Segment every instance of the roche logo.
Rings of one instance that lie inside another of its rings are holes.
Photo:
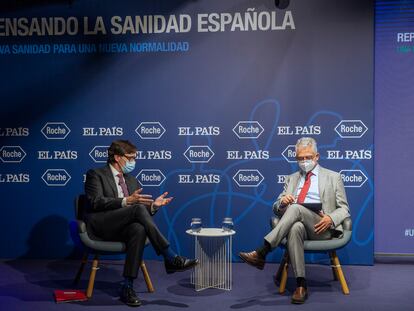
[[[163,183],[166,178],[164,174],[158,169],[142,169],[138,174],[136,177],[141,186],[159,186]]]
[[[45,124],[45,126],[41,129],[41,133],[47,138],[45,139],[65,139],[67,136],[71,131],[67,125],[63,122],[49,122]]]
[[[0,150],[0,160],[4,163],[20,163],[26,156],[26,154],[24,150],[19,146],[3,146]]]
[[[68,183],[71,178],[71,177],[67,172],[65,169],[47,169],[41,178],[45,182],[47,186],[64,186]]]
[[[89,153],[89,155],[95,163],[104,163],[107,161],[108,155],[108,150],[109,146],[95,146]]]
[[[338,173],[340,173],[345,187],[350,187],[359,188],[363,186],[368,179],[366,175],[360,170],[342,170]]]
[[[166,131],[165,129],[160,122],[141,122],[137,128],[136,127],[135,131],[141,139],[160,139],[162,136]]]
[[[281,155],[284,157],[287,162],[291,163],[295,163],[297,162],[296,157],[296,152],[295,145],[288,145],[284,150]]]
[[[184,153],[184,155],[190,163],[208,163],[214,155],[214,153],[209,146],[191,146],[187,148],[187,149]]]
[[[233,129],[233,131],[239,139],[254,139],[259,137],[264,131],[264,129],[258,121],[239,121]]]
[[[261,184],[264,179],[263,175],[256,169],[241,169],[237,171],[237,172],[233,177],[233,179],[239,187],[257,187]]]
[[[335,130],[340,137],[343,138],[359,138],[361,137],[365,134],[368,129],[366,125],[360,120],[342,120],[335,128]]]

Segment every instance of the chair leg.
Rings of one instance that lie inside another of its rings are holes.
[[[94,259],[93,260],[92,267],[88,284],[86,295],[88,299],[92,297],[93,290],[94,288],[94,284],[95,280],[96,272],[99,268],[98,267],[98,255],[95,255]]]
[[[337,275],[341,285],[343,293],[348,296],[350,292],[345,278],[338,258],[335,251],[333,251],[332,254],[333,262],[336,269]]]
[[[289,260],[288,252],[286,250],[285,255],[285,261],[282,267],[281,277],[279,289],[279,294],[284,294],[286,289],[287,278],[288,274]]]
[[[332,252],[329,252],[329,254],[331,265],[333,275],[333,279],[336,281],[338,281],[338,278],[337,269],[334,263],[334,260]]]
[[[148,292],[152,293],[154,292],[154,288],[152,282],[145,264],[143,260],[142,261],[140,266],[144,276],[145,281],[147,286]]]
[[[287,250],[286,250],[283,255],[281,262],[280,262],[278,270],[275,277],[276,281],[280,282],[282,274],[282,273],[284,266],[288,259],[288,254]]]
[[[88,253],[89,252],[85,251],[82,258],[81,264],[76,275],[73,283],[75,284],[75,285],[79,283],[80,279],[86,263],[87,263],[88,259]]]

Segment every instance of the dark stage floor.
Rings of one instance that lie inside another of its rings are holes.
[[[141,274],[134,286],[144,304],[138,310],[247,310],[335,310],[372,311],[390,310],[397,311],[414,310],[414,267],[412,262],[400,263],[378,263],[374,266],[345,266],[344,270],[351,293],[348,297],[343,295],[338,282],[332,280],[332,274],[329,266],[321,265],[307,265],[308,276],[309,298],[305,305],[298,306],[290,304],[290,295],[295,286],[291,270],[288,282],[288,293],[283,296],[279,295],[273,281],[273,276],[278,264],[268,264],[263,272],[241,263],[233,263],[233,289],[229,291],[209,289],[196,293],[190,283],[190,271],[166,275],[162,262],[148,260],[147,264],[156,292],[151,294],[147,291]],[[2,260],[0,264],[0,310],[29,310],[33,311],[56,310],[122,310],[129,309],[118,300],[118,288],[121,281],[122,262],[117,261],[105,262],[98,271],[93,299],[89,301],[63,304],[55,304],[53,297],[53,289],[73,289],[71,282],[78,267],[78,262],[71,260],[48,261],[44,260]],[[86,288],[89,265],[78,288]]]

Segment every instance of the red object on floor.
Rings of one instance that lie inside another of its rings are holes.
[[[87,299],[86,294],[84,291],[78,290],[55,290],[54,293],[56,303],[70,302],[81,301],[86,301]]]

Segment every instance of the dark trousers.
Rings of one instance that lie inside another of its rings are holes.
[[[126,207],[103,212],[88,214],[88,221],[89,227],[94,235],[106,241],[120,241],[126,243],[126,257],[123,275],[126,277],[136,278],[138,273],[139,265],[142,259],[143,252],[147,236],[158,255],[169,246],[169,243],[159,230],[148,210],[144,205],[133,205]]]

